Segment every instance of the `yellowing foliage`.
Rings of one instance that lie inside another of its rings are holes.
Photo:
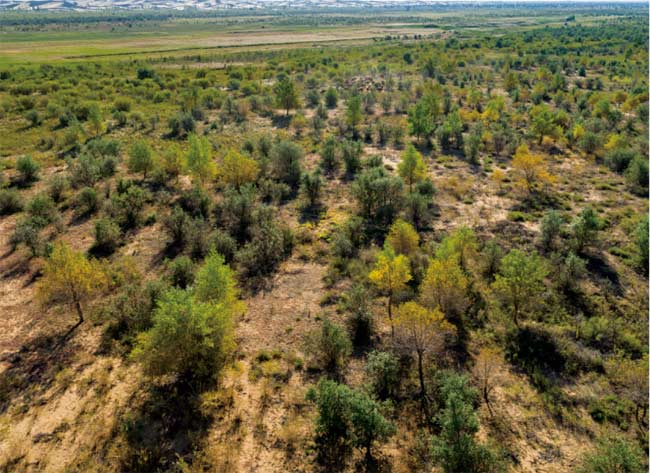
[[[609,136],[607,143],[603,146],[607,151],[625,148],[627,145],[626,139],[623,135],[619,134],[613,134]]]
[[[254,182],[258,175],[259,171],[259,165],[254,159],[247,157],[231,149],[225,156],[218,168],[218,176],[222,183],[234,186],[238,188],[244,184]]]
[[[519,178],[518,183],[522,187],[530,194],[537,190],[539,186],[547,186],[556,182],[556,177],[548,172],[546,169],[547,166],[543,156],[538,154],[532,154],[527,145],[520,145],[517,149],[512,164],[513,169]]]
[[[395,251],[398,255],[403,255],[410,256],[414,254],[419,245],[419,235],[410,223],[400,219],[393,223],[389,231],[386,241]]]
[[[75,309],[79,318],[79,325],[84,321],[82,304],[108,284],[106,274],[100,264],[94,260],[88,260],[83,253],[74,251],[63,242],[55,245],[50,256],[46,261],[43,270],[43,276],[39,282],[37,291],[38,297],[42,303],[61,302],[72,305]]]
[[[369,274],[369,279],[378,289],[387,294],[388,298],[388,314],[392,324],[392,301],[395,293],[406,288],[406,285],[412,278],[409,261],[407,257],[403,255],[396,255],[394,250],[389,246],[378,254],[374,269]]]
[[[457,258],[441,259],[437,258],[430,261],[425,277],[420,288],[422,301],[427,307],[438,308],[447,316],[452,316],[460,314],[464,311],[468,303],[467,294],[467,289],[469,282],[460,265]]]

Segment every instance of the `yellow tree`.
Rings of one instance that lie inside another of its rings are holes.
[[[238,188],[247,183],[254,182],[258,175],[259,171],[259,165],[254,159],[247,157],[231,149],[225,156],[218,168],[218,175],[220,180],[225,184],[234,186]]]
[[[469,282],[457,259],[453,258],[444,259],[436,258],[430,260],[425,277],[420,287],[421,297],[423,304],[431,308],[439,308],[447,317],[451,318],[456,317],[463,313],[468,304],[467,289]]]
[[[392,305],[393,299],[396,293],[404,289],[406,285],[412,278],[409,261],[407,257],[403,255],[396,255],[394,250],[389,246],[378,254],[374,268],[369,274],[370,281],[381,291],[386,294],[388,298],[387,302],[388,314],[391,325],[391,332],[394,337],[394,331],[392,313]]]
[[[395,251],[399,255],[405,255],[410,257],[417,251],[419,244],[419,235],[412,225],[401,219],[397,219],[390,228],[386,241]]]
[[[399,337],[404,346],[409,348],[415,352],[418,360],[418,372],[420,387],[420,393],[423,409],[426,413],[427,398],[424,374],[424,359],[426,354],[439,348],[442,344],[445,334],[453,331],[453,327],[445,320],[443,315],[439,308],[429,309],[411,301],[398,306],[395,324],[398,329]]]
[[[500,369],[502,357],[497,349],[490,348],[484,348],[477,356],[472,371],[472,375],[478,385],[481,394],[491,417],[493,414],[490,398],[491,393],[499,382]]]
[[[79,319],[75,327],[84,322],[83,304],[104,288],[107,284],[107,276],[100,264],[94,260],[88,260],[83,253],[75,251],[63,243],[55,245],[50,256],[46,261],[43,270],[43,275],[38,285],[38,297],[42,303],[61,302],[72,305],[76,311]]]
[[[412,186],[426,177],[426,166],[421,155],[411,143],[406,148],[406,149],[398,166],[398,170],[399,174],[409,187],[409,191],[412,191]]]
[[[555,182],[556,177],[552,175],[546,170],[547,166],[542,156],[538,154],[531,154],[527,145],[520,145],[517,149],[514,158],[512,162],[512,166],[519,178],[520,185],[530,194],[537,190],[540,185],[544,186],[549,185]]]

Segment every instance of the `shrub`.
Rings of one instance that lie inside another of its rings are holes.
[[[169,278],[170,282],[173,286],[185,289],[190,286],[191,286],[194,281],[194,263],[188,256],[180,256],[167,263],[167,269],[169,272]]]
[[[42,227],[43,227],[58,220],[59,216],[55,203],[47,194],[41,193],[33,197],[28,203],[26,207],[26,210],[32,219]]]
[[[541,222],[540,228],[541,236],[541,244],[544,250],[550,250],[554,245],[555,241],[560,235],[564,222],[560,214],[554,210],[548,210],[545,214]]]
[[[400,178],[388,175],[382,168],[374,167],[360,174],[353,184],[352,191],[353,195],[357,201],[360,215],[369,222],[381,229],[390,224],[395,218],[402,207],[403,201],[403,184]]]
[[[267,275],[273,272],[278,264],[290,254],[293,242],[291,232],[275,224],[272,212],[268,208],[262,207],[253,212],[253,220],[255,224],[251,231],[252,239],[236,253],[235,260],[243,276],[254,277]]]
[[[644,464],[644,456],[642,451],[638,447],[622,438],[607,438],[600,441],[596,449],[585,456],[577,471],[579,473],[609,473],[613,472],[630,473],[642,473],[648,470]]]
[[[193,217],[199,217],[204,219],[208,219],[212,204],[210,197],[206,190],[199,186],[193,186],[191,190],[183,191],[178,202],[183,210]]]
[[[169,133],[170,137],[179,138],[184,138],[190,133],[194,132],[196,128],[196,124],[194,118],[191,114],[187,113],[180,112],[169,119],[168,125],[170,129]]]
[[[94,230],[95,240],[93,247],[96,251],[104,252],[108,254],[112,254],[119,244],[121,239],[121,231],[118,225],[112,220],[108,218],[103,218],[96,221]]]
[[[188,236],[190,230],[191,218],[180,207],[174,207],[171,213],[163,219],[163,228],[167,233],[170,239],[169,246],[181,249],[185,247],[189,239]]]
[[[312,353],[314,365],[319,368],[332,373],[337,373],[347,364],[349,355],[351,354],[352,345],[346,331],[340,326],[329,321],[326,317],[322,322],[321,327],[308,335],[306,340],[309,348],[309,352]]]
[[[399,359],[393,354],[389,352],[373,351],[368,354],[368,356],[365,369],[372,393],[382,400],[395,397],[400,384],[400,368]]]
[[[641,195],[647,195],[649,182],[648,171],[649,173],[648,160],[645,158],[637,155],[630,164],[625,173],[627,180],[633,191]]]
[[[0,215],[7,215],[15,213],[21,211],[23,207],[23,203],[20,194],[17,190],[11,189],[0,189]]]
[[[96,192],[94,188],[90,187],[86,187],[80,191],[75,200],[75,214],[78,216],[85,216],[89,215],[93,213],[98,209],[99,205],[99,200]]]
[[[116,221],[122,229],[129,229],[136,228],[140,225],[142,217],[142,212],[146,203],[150,196],[148,192],[138,186],[129,183],[125,184],[125,188],[120,189],[120,185],[118,183],[118,191],[111,196],[109,207],[109,213]]]
[[[69,180],[63,176],[57,175],[51,178],[49,182],[48,189],[48,193],[54,202],[59,203],[63,198],[64,193],[65,193],[69,186]]]
[[[341,308],[348,313],[347,325],[355,345],[364,345],[370,342],[374,329],[373,315],[368,303],[369,297],[368,291],[363,285],[357,284],[344,293],[341,304]]]
[[[28,184],[38,180],[38,174],[40,169],[40,165],[30,156],[22,156],[17,159],[16,164],[16,169],[20,175],[21,181],[26,184]]]
[[[302,168],[301,161],[304,155],[304,152],[301,147],[294,143],[289,141],[281,141],[273,146],[270,153],[271,164],[274,178],[288,185],[295,190],[299,185],[302,172]]]
[[[633,150],[627,149],[614,149],[607,154],[605,158],[605,162],[610,169],[615,172],[619,173],[623,173],[636,156],[636,154]]]
[[[14,251],[16,250],[20,244],[23,244],[30,249],[32,256],[38,256],[44,253],[45,246],[40,236],[40,231],[42,228],[41,222],[37,222],[32,218],[26,218],[18,221],[13,233],[10,238],[10,242]]]

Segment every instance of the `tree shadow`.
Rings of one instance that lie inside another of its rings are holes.
[[[600,280],[610,287],[617,297],[623,297],[623,290],[618,273],[616,271],[600,254],[583,254],[587,260],[587,271],[595,276]]]
[[[303,206],[298,210],[300,211],[299,218],[299,223],[316,223],[320,221],[323,215],[325,208],[322,204],[312,205],[314,206],[308,205]]]
[[[79,347],[77,343],[61,343],[67,341],[72,329],[68,329],[64,334],[51,334],[38,336],[25,343],[18,351],[3,356],[0,361],[7,364],[8,368],[0,376],[0,413],[5,412],[12,402],[22,396],[25,405],[29,405],[30,401],[46,392],[52,385],[58,373],[70,365]]]
[[[365,457],[355,462],[354,471],[358,473],[390,473],[393,471],[391,463],[387,457],[381,454],[376,454],[371,457]]]
[[[202,440],[204,439],[213,420],[213,416],[201,409],[200,393],[194,391],[188,383],[179,381],[175,383],[164,385],[152,385],[144,402],[132,414],[127,414],[118,427],[123,433],[127,446],[120,460],[120,470],[134,472],[173,471],[180,462],[191,465],[193,460],[193,454]]]
[[[281,128],[284,129],[288,128],[291,122],[291,118],[293,118],[289,115],[274,115],[271,119],[272,125],[277,128]]]

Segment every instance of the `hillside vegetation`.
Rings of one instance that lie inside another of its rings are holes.
[[[322,13],[273,18],[265,38],[287,33],[270,48],[244,38],[238,48],[194,46],[195,34],[211,42],[212,22],[230,21],[225,37],[258,35],[262,16],[132,16],[143,42],[111,45],[110,30],[123,27],[124,17],[92,16],[93,48],[83,44],[83,21],[64,22],[62,13],[22,23],[25,14],[8,14],[0,23],[13,42],[0,56],[0,240],[0,466],[7,472],[193,472],[364,471],[387,472],[645,472],[648,466],[648,6],[626,5],[613,10],[566,6],[495,12],[491,9],[399,12],[362,18],[359,12]],[[174,47],[172,36],[151,50],[159,23],[184,39]],[[66,39],[66,54],[37,49],[59,33]],[[311,36],[293,43],[286,24]]]

